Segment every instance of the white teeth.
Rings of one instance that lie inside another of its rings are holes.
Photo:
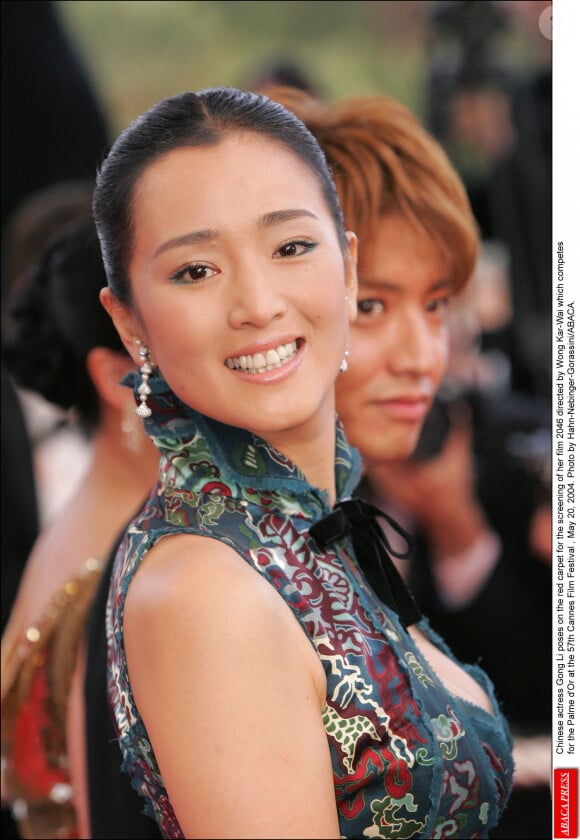
[[[265,354],[259,352],[252,355],[242,355],[238,357],[231,357],[227,358],[225,364],[231,369],[238,369],[250,373],[263,373],[277,368],[294,357],[297,352],[297,346],[296,341],[281,345],[276,348],[269,349]]]
[[[263,354],[258,353],[253,356],[254,364],[255,368],[259,370],[266,367],[266,360]]]

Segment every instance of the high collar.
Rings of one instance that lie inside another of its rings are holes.
[[[202,414],[183,403],[156,371],[148,380],[151,392],[146,401],[153,414],[144,420],[145,431],[150,436],[161,453],[160,474],[166,493],[217,493],[248,502],[248,492],[253,502],[262,494],[269,508],[276,497],[276,507],[288,511],[299,509],[303,515],[319,516],[329,510],[328,493],[310,484],[299,467],[260,437],[247,430],[221,423]],[[360,480],[361,466],[359,453],[346,442],[341,422],[336,419],[335,476],[337,501],[348,498]],[[131,372],[123,382],[132,387],[138,401],[137,388],[141,381],[137,372]]]

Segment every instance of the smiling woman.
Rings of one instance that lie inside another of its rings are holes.
[[[350,323],[356,317],[356,236],[345,231],[333,181],[320,147],[301,121],[267,97],[223,87],[164,99],[121,134],[99,172],[93,206],[109,281],[101,297],[140,373],[130,378],[145,428],[161,451],[160,481],[125,534],[115,559],[107,609],[109,692],[124,768],[166,837],[327,838],[373,836],[431,837],[452,818],[466,836],[485,836],[508,798],[512,770],[510,740],[489,680],[478,668],[461,666],[420,615],[389,558],[390,545],[374,520],[381,512],[350,496],[360,477],[359,454],[348,445],[335,413],[334,380],[346,366]],[[356,554],[367,551],[375,558],[376,571],[366,578]]]
[[[355,315],[356,283],[353,253],[356,245],[354,235],[340,235],[317,181],[299,158],[279,143],[267,143],[255,133],[237,131],[208,146],[178,149],[158,160],[141,175],[134,212],[134,244],[129,266],[133,306],[119,305],[111,290],[105,289],[101,298],[116,322],[128,350],[136,353],[135,337],[148,346],[151,362],[162,370],[169,386],[187,405],[226,424],[240,426],[268,438],[274,446],[282,432],[285,453],[299,464],[313,483],[326,489],[334,501],[334,382],[348,342],[348,320]],[[312,438],[310,457],[295,449],[294,437],[302,449],[305,437]],[[314,471],[323,444],[326,458],[320,475]],[[259,175],[267,151],[268,178]],[[167,342],[167,324],[171,324],[172,342]],[[193,195],[204,196],[203,203],[191,200]],[[282,365],[278,348],[287,353]]]

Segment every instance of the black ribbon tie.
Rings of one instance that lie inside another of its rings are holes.
[[[336,504],[332,512],[311,527],[308,532],[321,548],[325,548],[333,542],[344,537],[351,537],[356,558],[369,583],[379,598],[399,615],[402,623],[406,627],[419,621],[422,616],[411,594],[391,558],[404,559],[409,557],[412,549],[412,538],[395,520],[383,511],[362,499],[357,498],[343,501]],[[384,518],[394,531],[402,537],[407,546],[403,552],[394,550],[377,519]]]

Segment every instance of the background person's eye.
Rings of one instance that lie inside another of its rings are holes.
[[[357,302],[358,311],[362,314],[367,315],[379,314],[383,312],[385,307],[382,301],[375,299],[362,299]]]
[[[449,304],[449,297],[442,297],[430,301],[427,305],[427,311],[432,312],[436,312],[445,311]]]

